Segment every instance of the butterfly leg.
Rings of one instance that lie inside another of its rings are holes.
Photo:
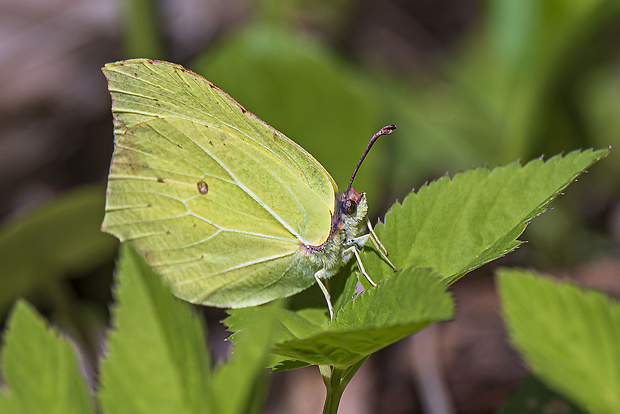
[[[373,243],[379,252],[381,256],[390,266],[395,272],[397,269],[391,261],[387,258],[388,253],[385,247],[381,243],[379,239],[375,233],[370,221],[367,221],[367,225],[370,233],[370,239]]]
[[[349,254],[352,253],[355,255],[356,259],[359,269],[361,272],[367,279],[371,285],[375,287],[377,286],[376,284],[371,278],[366,271],[361,260],[361,258],[357,249],[358,249],[356,245],[353,245],[344,252]]]
[[[383,246],[375,232],[369,220],[366,221],[371,237],[371,239],[374,245],[386,256],[388,255],[387,249]]]
[[[333,319],[334,315],[333,307],[331,301],[331,297],[326,287],[323,283],[321,279],[321,276],[325,273],[325,269],[321,269],[314,274],[314,276],[317,282],[325,297],[328,307],[330,315],[330,320]]]

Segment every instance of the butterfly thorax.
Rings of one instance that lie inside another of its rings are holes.
[[[339,269],[351,259],[353,255],[345,250],[356,244],[360,244],[357,235],[363,230],[367,212],[367,205],[365,193],[363,192],[358,193],[355,188],[350,188],[346,194],[338,193],[336,196],[336,210],[332,218],[331,233],[327,240],[321,245],[317,246],[301,245],[301,250],[310,260],[315,265],[324,270],[323,277],[330,277],[337,273]]]

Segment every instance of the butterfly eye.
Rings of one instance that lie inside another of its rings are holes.
[[[354,200],[348,199],[346,199],[343,205],[345,213],[348,215],[349,215],[353,214],[356,210],[357,206],[357,204]]]

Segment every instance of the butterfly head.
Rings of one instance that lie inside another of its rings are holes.
[[[346,239],[352,239],[362,230],[364,221],[366,217],[368,206],[367,208],[366,196],[363,191],[358,193],[356,189],[351,186],[347,191],[347,192],[341,195],[340,208],[340,227],[345,229]]]
[[[340,209],[343,215],[351,216],[355,214],[358,208],[360,201],[365,200],[365,193],[363,192],[358,193],[356,189],[351,187],[347,191],[347,192],[341,195]]]

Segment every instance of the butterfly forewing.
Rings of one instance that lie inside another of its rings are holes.
[[[207,80],[191,71],[172,63],[142,59],[136,59],[106,65],[103,70],[107,78],[112,96],[112,108],[115,118],[115,132],[117,139],[128,129],[137,124],[156,117],[175,116],[214,126],[227,125],[248,139],[254,141],[257,147],[275,154],[311,188],[323,202],[329,205],[332,213],[334,194],[338,187],[325,169],[305,150],[282,134],[247,111],[224,92]]]
[[[110,172],[104,229],[133,244],[168,282],[177,296],[195,302],[221,306],[247,306],[293,294],[312,284],[314,269],[309,267],[300,251],[300,242],[318,245],[328,237],[334,205],[335,186],[332,179],[318,163],[300,147],[244,110],[225,94],[197,75],[171,64],[140,60],[107,65],[105,69],[113,99],[117,143]]]

